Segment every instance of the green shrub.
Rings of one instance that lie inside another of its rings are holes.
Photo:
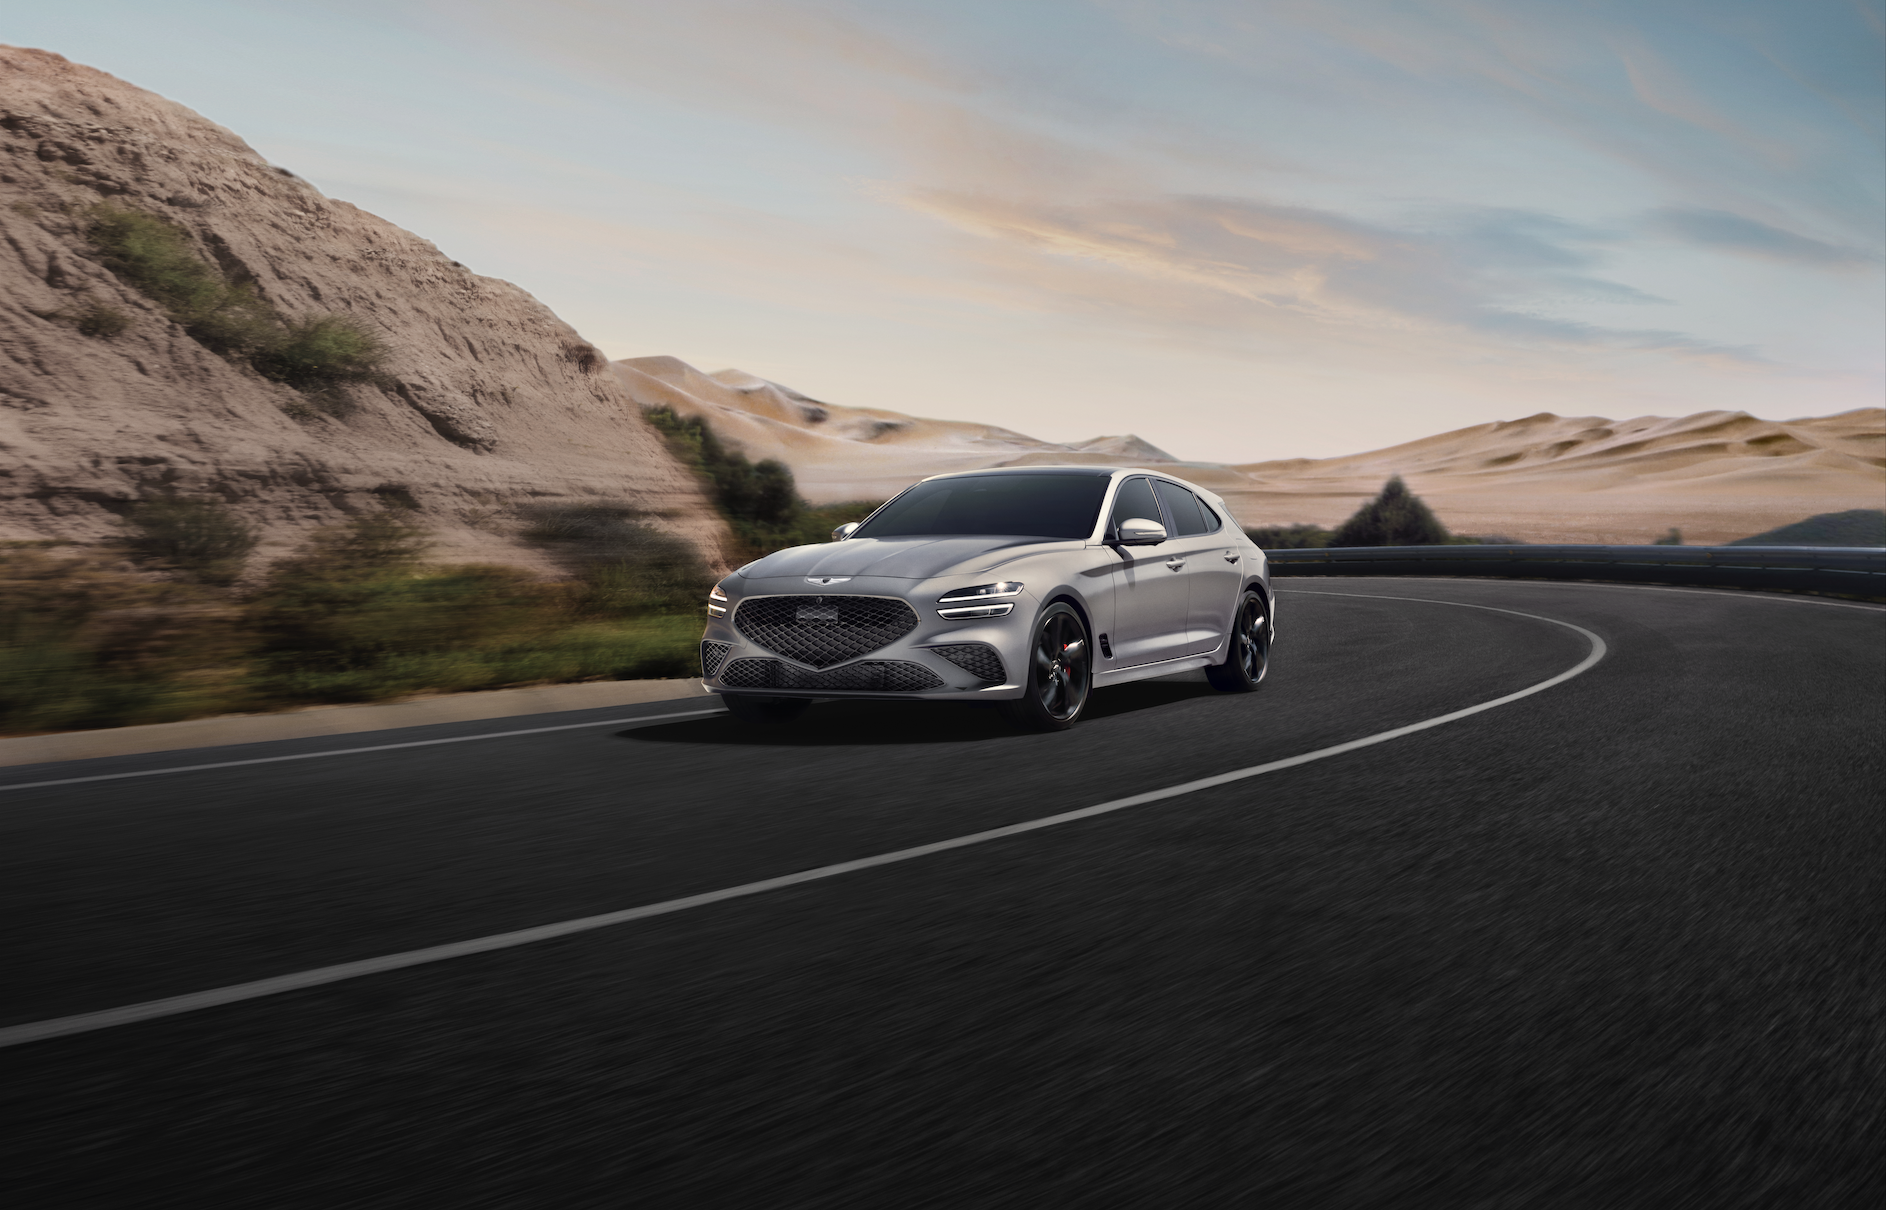
[[[329,315],[285,325],[277,342],[256,352],[251,363],[265,376],[308,392],[354,382],[376,380],[386,351],[384,342],[352,316]]]
[[[522,510],[528,525],[526,537],[546,547],[585,586],[580,601],[585,613],[600,615],[678,613],[699,616],[712,579],[693,546],[644,522],[642,511],[622,504],[596,502],[587,504],[534,506]]]
[[[124,517],[125,541],[134,557],[173,566],[208,584],[228,584],[240,576],[245,559],[258,543],[256,530],[225,504],[207,500],[168,497],[140,502]]]
[[[1670,527],[1664,536],[1653,539],[1651,544],[1655,545],[1678,546],[1685,545],[1680,529],[1676,527]]]
[[[1377,498],[1365,504],[1331,534],[1328,545],[1338,547],[1427,545],[1449,544],[1451,536],[1426,505],[1409,491],[1400,476],[1390,478]]]
[[[230,289],[222,274],[199,258],[184,231],[158,216],[101,203],[88,210],[87,236],[102,254],[108,268],[165,308],[174,318],[188,326],[189,319],[221,308]]]
[[[190,584],[158,582],[109,569],[116,552],[87,550],[72,558],[55,558],[40,548],[0,549],[0,728],[12,733],[157,722],[242,708],[241,631],[228,607],[219,606],[207,590]]]
[[[603,572],[592,581],[545,583],[510,567],[423,564],[426,534],[405,509],[387,509],[314,534],[246,599],[232,589],[123,573],[112,566],[122,555],[105,547],[62,558],[29,543],[0,547],[0,729],[15,733],[153,722],[225,712],[587,679],[690,675],[696,672],[706,578],[687,546],[658,532],[652,543],[608,509],[592,509],[569,527]],[[664,586],[658,579],[665,562],[679,579]]]
[[[702,417],[682,418],[666,406],[646,410],[644,414],[664,436],[680,459],[707,479],[715,505],[737,535],[755,557],[792,546],[829,541],[831,529],[848,521],[863,520],[880,502],[850,502],[814,507],[798,496],[791,469],[771,458],[754,464],[741,452],[727,449]]]
[[[199,343],[226,357],[247,362],[262,375],[318,397],[328,412],[341,411],[339,388],[347,384],[379,381],[387,347],[382,340],[357,319],[343,315],[323,315],[296,321],[286,320],[247,283],[235,283],[199,256],[185,231],[162,217],[101,203],[88,210],[87,236],[112,271],[154,300]]]

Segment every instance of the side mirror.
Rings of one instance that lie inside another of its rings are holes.
[[[1125,546],[1156,545],[1164,542],[1167,538],[1167,531],[1160,523],[1142,518],[1130,518],[1121,522],[1118,527],[1118,544]]]
[[[836,527],[830,535],[833,542],[846,540],[859,526],[860,522],[849,522]]]

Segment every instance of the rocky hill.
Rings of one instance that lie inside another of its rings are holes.
[[[0,538],[99,538],[114,532],[114,519],[138,499],[171,491],[228,500],[265,529],[264,554],[284,548],[303,532],[390,501],[411,505],[438,531],[443,557],[536,564],[537,556],[517,540],[511,511],[519,502],[607,498],[642,506],[720,565],[726,532],[694,478],[668,454],[600,353],[521,288],[476,274],[426,242],[269,164],[234,134],[176,103],[48,52],[0,46]],[[196,339],[167,307],[111,269],[97,242],[98,215],[129,213],[160,219],[246,303],[295,326],[334,316],[375,338],[385,353],[372,373],[312,394]]]

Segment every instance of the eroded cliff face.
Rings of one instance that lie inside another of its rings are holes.
[[[724,567],[728,535],[694,477],[671,457],[596,349],[519,287],[475,274],[423,240],[273,167],[233,134],[178,104],[47,52],[0,46],[0,538],[103,538],[136,499],[169,491],[225,499],[265,529],[264,555],[278,553],[308,529],[393,501],[412,504],[438,533],[441,557],[544,565],[517,537],[512,511],[519,503],[603,498],[631,502],[698,546],[711,565]],[[382,384],[344,387],[340,417],[311,410],[300,393],[201,346],[160,308],[107,269],[86,236],[88,209],[101,202],[158,215],[187,231],[199,253],[292,320],[323,314],[350,315],[387,344]],[[117,335],[86,335],[76,317],[102,305],[130,319]]]

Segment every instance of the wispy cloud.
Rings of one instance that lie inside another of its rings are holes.
[[[1620,237],[1542,214],[1505,209],[1427,212],[1424,223],[1390,228],[1323,211],[1232,198],[1184,197],[1070,205],[1040,205],[940,190],[909,192],[905,204],[972,234],[1010,246],[1009,270],[1043,290],[1068,289],[1091,303],[1096,285],[1063,273],[1066,263],[1103,267],[1118,277],[1163,287],[1129,305],[1145,321],[1165,309],[1172,324],[1194,324],[1207,312],[1224,328],[1258,331],[1318,326],[1324,343],[1419,330],[1484,342],[1645,350],[1755,364],[1763,360],[1748,351],[1666,329],[1607,327],[1551,314],[1568,297],[1637,304],[1665,302],[1643,291],[1587,273],[1602,259],[1594,247]],[[1042,272],[1027,273],[1030,258]],[[1108,292],[1133,295],[1132,286]]]
[[[1665,0],[1655,5],[1508,0],[1069,0],[941,5],[895,0],[259,0],[248,6],[76,0],[22,16],[37,40],[82,60],[112,38],[111,70],[176,94],[479,268],[518,280],[616,353],[680,352],[786,379],[850,402],[929,409],[1070,436],[1142,424],[1148,393],[1187,401],[1157,410],[1156,444],[1286,442],[1245,453],[1341,452],[1362,422],[1378,442],[1538,409],[1746,407],[1783,416],[1872,402],[1882,376],[1879,0],[1803,6],[1780,0]],[[279,30],[266,57],[239,54],[237,28]]]
[[[1651,212],[1648,221],[1653,229],[1705,248],[1720,249],[1773,260],[1819,266],[1841,267],[1878,264],[1879,255],[1863,249],[1837,245],[1803,236],[1763,222],[1723,210],[1694,207],[1663,207]]]

